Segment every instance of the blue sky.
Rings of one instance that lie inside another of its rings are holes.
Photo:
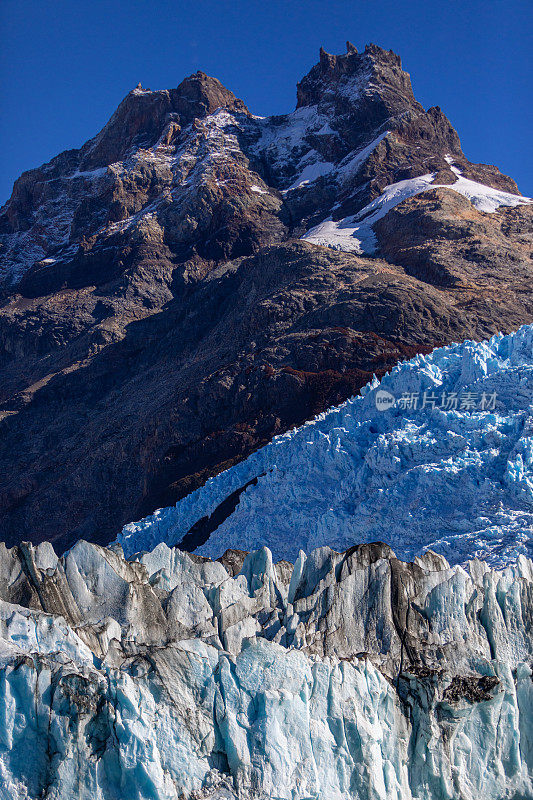
[[[0,116],[0,204],[9,197],[14,179],[24,170],[39,165],[64,149],[78,147],[103,126],[125,94],[140,81],[148,88],[174,87],[187,75],[200,69],[219,78],[257,114],[282,113],[294,109],[296,83],[318,59],[319,45],[331,52],[344,52],[346,38],[360,48],[371,41],[400,53],[405,69],[410,72],[416,97],[426,107],[440,105],[459,132],[465,153],[471,160],[492,163],[516,179],[523,194],[533,195],[533,159],[531,154],[533,17],[532,0],[461,0],[420,1],[398,0],[312,0],[289,2],[248,0],[183,2],[173,0],[0,0],[0,56],[1,101]]]

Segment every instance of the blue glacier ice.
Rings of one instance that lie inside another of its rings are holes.
[[[397,366],[379,382],[375,379],[356,397],[276,439],[239,464],[213,478],[174,507],[160,510],[145,519],[125,526],[118,539],[127,555],[154,548],[160,541],[175,546],[198,521],[210,516],[227,497],[254,481],[242,491],[235,509],[195,552],[218,558],[228,547],[250,551],[266,545],[277,559],[296,560],[300,549],[308,552],[324,544],[340,551],[360,542],[383,541],[392,546],[399,558],[412,559],[429,548],[441,554],[452,564],[464,563],[471,558],[481,558],[495,566],[505,566],[521,555],[533,556],[533,326],[529,325],[508,336],[498,334],[482,344],[471,341],[440,348]],[[395,404],[381,411],[375,401],[386,392],[395,398]]]
[[[48,545],[0,548],[0,800],[311,800],[523,800],[533,797],[533,563],[522,555],[506,570],[492,570],[480,560],[450,567],[443,557],[430,553],[410,564],[399,561],[386,545],[364,545],[339,554],[326,547],[299,556],[296,564],[275,563],[266,547],[241,558],[241,563],[215,562],[159,544],[153,551],[126,561],[119,548],[109,549],[81,541],[59,560]]]

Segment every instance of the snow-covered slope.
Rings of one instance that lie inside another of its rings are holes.
[[[201,542],[202,533],[216,528],[197,552],[217,557],[229,547],[251,550],[266,544],[277,558],[295,559],[300,548],[308,551],[325,544],[340,550],[360,542],[387,541],[402,558],[412,558],[430,547],[456,564],[478,555],[497,565],[507,564],[521,553],[533,555],[533,326],[525,326],[510,336],[497,335],[485,343],[468,342],[440,349],[397,366],[390,374],[364,388],[362,394],[300,428],[278,438],[240,464],[208,481],[206,485],[177,504],[125,528],[118,539],[128,553],[151,548],[161,541],[177,545],[190,530],[187,545]],[[375,404],[383,391],[395,396],[396,404],[381,411]]]
[[[372,226],[400,203],[429,189],[444,188],[453,190],[464,196],[480,211],[487,213],[493,213],[502,207],[515,207],[533,203],[532,199],[493,188],[464,177],[461,170],[453,164],[453,158],[449,155],[444,157],[450,165],[450,169],[457,177],[456,182],[449,184],[440,184],[435,182],[435,173],[430,173],[398,182],[386,187],[382,194],[355,215],[335,220],[331,217],[315,226],[301,238],[315,244],[350,252],[373,254],[377,246],[376,239]]]

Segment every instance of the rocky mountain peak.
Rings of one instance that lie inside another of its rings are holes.
[[[447,154],[462,156],[460,141],[450,122],[440,110],[426,112],[414,96],[409,74],[403,70],[399,56],[374,44],[367,44],[362,54],[348,41],[345,54],[333,55],[321,48],[318,62],[297,85],[297,111],[310,113],[314,110],[321,120],[327,120],[329,131],[334,135],[327,140],[325,127],[321,128],[321,138],[316,137],[313,146],[328,161],[342,159],[350,153],[360,151],[385,132],[395,132],[395,148],[403,150],[398,155],[398,165],[403,164],[396,172],[404,177],[425,172],[448,170],[443,157]],[[387,179],[390,184],[399,179],[387,169]],[[385,159],[390,164],[392,155],[390,150]],[[411,152],[406,158],[405,144]],[[371,197],[367,194],[364,199],[366,203]],[[438,163],[433,160],[438,155]]]
[[[142,89],[139,85],[127,94],[102,130],[82,148],[79,170],[86,171],[100,168],[123,159],[132,147],[141,145],[150,146],[159,136],[166,119],[173,109],[169,90],[150,91]]]
[[[246,105],[240,100],[216,78],[212,77],[201,71],[197,71],[196,73],[184,79],[175,90],[170,93],[174,109],[179,113],[183,120],[191,121],[193,117],[201,118],[220,108],[238,111],[246,111]]]
[[[99,168],[123,159],[133,147],[151,147],[157,142],[168,123],[172,120],[182,128],[189,124],[196,118],[201,119],[219,108],[247,112],[245,104],[240,100],[217,79],[199,71],[185,79],[174,89],[153,91],[149,89],[143,89],[141,84],[129,92],[100,133],[83,148],[86,152],[82,158],[80,169],[86,170]]]
[[[351,95],[354,101],[359,99],[360,92],[378,91],[387,85],[410,102],[414,102],[414,98],[409,75],[402,70],[400,57],[392,51],[388,51],[374,44],[366,45],[364,52],[360,54],[355,46],[349,40],[346,44],[346,53],[338,55],[330,54],[321,46],[319,53],[319,61],[297,85],[297,108],[309,105],[319,104],[327,96],[332,94]]]

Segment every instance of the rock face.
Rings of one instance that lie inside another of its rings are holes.
[[[16,181],[12,197],[0,212],[0,475],[0,530],[6,542],[53,540],[60,551],[82,536],[105,544],[126,524],[172,503],[281,433],[354,394],[375,374],[381,375],[399,361],[443,343],[512,330],[533,319],[531,252],[533,206],[497,168],[468,162],[456,134],[440,108],[424,110],[414,98],[409,78],[396,55],[371,45],[361,55],[350,45],[345,55],[320,54],[320,61],[299,84],[294,113],[259,119],[215,79],[198,72],[170,91],[132,90],[103,130],[80,149],[66,152]]]
[[[412,560],[430,547],[456,565],[475,556],[501,567],[514,562],[519,554],[533,556],[533,324],[508,336],[497,335],[487,342],[449,346],[398,365],[378,383],[375,379],[361,390],[361,395],[278,438],[234,467],[218,475],[174,506],[126,526],[118,538],[127,555],[156,546],[160,541],[215,558],[232,546],[253,550],[266,544],[276,559],[296,559],[300,548],[307,552],[325,544],[342,551],[356,543],[383,540],[392,546],[401,558]]]
[[[533,563],[521,556],[514,566],[498,573],[479,560],[451,568],[443,558],[430,552],[413,563],[400,562],[386,544],[360,545],[341,554],[323,547],[291,563],[274,563],[267,548],[248,554],[228,553],[218,563],[162,545],[127,562],[121,552],[80,541],[60,560],[49,544],[0,549],[0,715],[0,796],[4,798],[107,799],[280,798],[435,800],[468,800],[530,797],[533,791],[533,754],[531,732],[533,709],[532,657]]]

